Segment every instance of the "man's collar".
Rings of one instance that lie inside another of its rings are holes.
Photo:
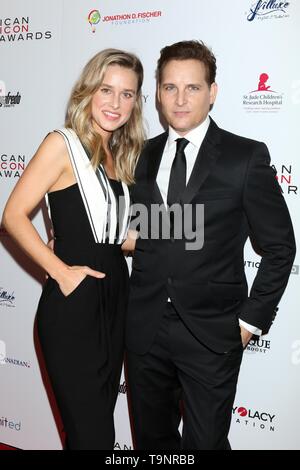
[[[198,126],[187,133],[184,137],[185,138],[191,142],[195,147],[199,148],[201,145],[210,124],[210,119],[208,115],[205,120]],[[168,142],[168,146],[169,148],[175,144],[176,139],[181,138],[182,138],[170,125],[169,127]]]

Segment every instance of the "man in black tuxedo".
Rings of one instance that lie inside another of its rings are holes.
[[[243,350],[253,334],[266,334],[274,318],[277,305],[286,287],[295,255],[295,242],[289,213],[270,163],[269,153],[265,144],[232,134],[219,128],[208,115],[217,95],[215,56],[203,43],[196,41],[183,41],[162,49],[157,68],[158,96],[161,111],[169,126],[168,131],[149,140],[139,160],[136,171],[136,182],[132,190],[133,203],[145,206],[148,210],[149,235],[137,238],[133,260],[127,329],[127,370],[136,449],[231,449],[227,439]],[[249,295],[244,269],[243,248],[250,234],[263,257]],[[162,209],[159,227],[149,213],[158,204]],[[174,205],[185,209],[182,216],[178,216],[169,208]],[[166,236],[162,226],[168,220],[171,235]],[[183,412],[182,438],[177,430]],[[181,223],[186,218],[191,230],[185,231]],[[133,222],[139,222],[142,235],[141,221],[138,216]],[[191,243],[192,232],[196,243]]]

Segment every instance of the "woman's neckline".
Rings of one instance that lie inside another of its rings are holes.
[[[72,184],[64,188],[63,188],[49,192],[48,191],[48,195],[49,195],[60,192],[65,191],[76,186],[78,186],[78,183],[76,182]]]
[[[112,178],[109,177],[107,178],[111,181],[120,182],[119,180]]]

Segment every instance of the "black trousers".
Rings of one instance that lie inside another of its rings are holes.
[[[208,349],[196,339],[186,326],[171,303],[168,303],[157,335],[149,351],[143,355],[138,355],[130,351],[127,352],[127,373],[129,389],[129,401],[133,425],[135,449],[140,450],[230,450],[228,437],[237,382],[243,351],[242,341],[238,348],[223,354],[218,354]],[[183,424],[182,437],[177,430],[183,414]]]
[[[124,333],[129,281],[127,265],[119,245],[98,244],[90,248],[84,244],[82,254],[78,249],[76,262],[67,260],[68,264],[88,265],[107,274],[103,280],[87,276],[69,296],[65,297],[56,282],[49,277],[43,290],[37,313],[37,323],[40,340],[47,369],[62,419],[67,437],[68,448],[72,450],[113,450],[115,438],[115,432],[113,415],[118,393],[124,353]]]

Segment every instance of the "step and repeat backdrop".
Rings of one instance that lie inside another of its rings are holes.
[[[269,148],[273,165],[293,219],[296,236],[299,232],[299,178],[300,68],[299,55],[300,33],[300,1],[294,0],[288,2],[254,0],[113,0],[2,0],[0,10],[0,210],[1,214],[7,198],[41,141],[48,132],[63,125],[66,105],[72,87],[86,61],[98,51],[107,47],[121,48],[137,53],[146,68],[143,95],[145,117],[149,138],[162,131],[155,104],[155,68],[160,49],[168,44],[186,39],[201,39],[212,48],[217,58],[219,94],[212,115],[218,125],[232,132],[265,142]],[[0,442],[24,449],[61,449],[60,433],[62,426],[48,385],[35,327],[35,316],[44,276],[16,247],[2,227],[0,233]],[[300,374],[299,255],[298,255],[275,321],[269,334],[250,344],[245,351],[235,403],[232,412],[231,441],[233,449],[300,449],[300,410],[299,406]],[[115,413],[116,429],[116,450],[132,449],[125,380],[122,376]],[[250,286],[261,261],[248,242],[245,248],[245,268]],[[48,240],[50,225],[43,202],[33,216],[33,221],[44,240]],[[85,354],[78,345],[73,358],[75,363],[79,355]]]

